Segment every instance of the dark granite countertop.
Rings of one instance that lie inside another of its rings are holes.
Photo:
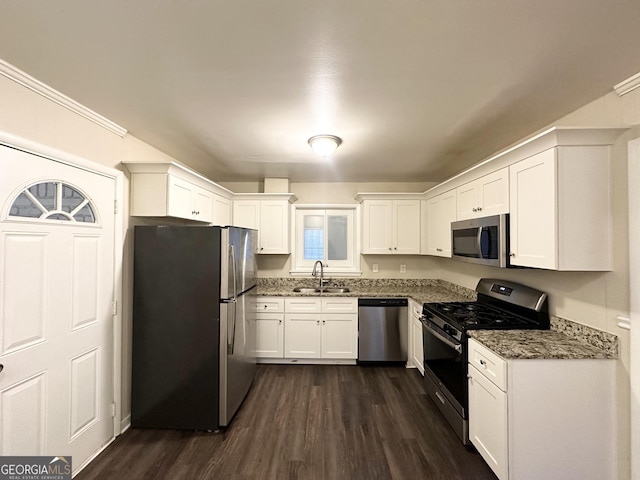
[[[559,317],[551,316],[551,330],[471,330],[468,334],[505,359],[618,359],[618,341],[617,336]],[[317,285],[317,280],[310,278],[259,278],[258,283],[258,296],[277,296],[298,297],[311,296],[368,298],[401,297],[411,298],[420,304],[432,302],[475,301],[476,297],[475,291],[438,279],[345,279],[330,286],[349,287],[349,293],[304,293],[292,292],[298,286],[313,287]]]
[[[444,281],[436,279],[344,279],[338,283],[332,282],[331,286],[349,288],[349,292],[341,293],[329,293],[323,292],[321,296],[370,298],[401,297],[411,298],[419,303],[459,301],[468,301],[476,299],[476,294],[473,290]],[[301,293],[292,291],[296,287],[317,287],[317,280],[302,278],[275,278],[271,279],[258,279],[258,296],[285,296],[289,297],[308,296],[320,296],[320,293]]]
[[[469,336],[475,339],[495,353],[505,359],[617,359],[617,350],[613,352],[600,348],[558,331],[550,330],[473,330],[468,332]]]

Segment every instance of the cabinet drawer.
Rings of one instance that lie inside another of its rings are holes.
[[[285,313],[321,313],[322,306],[321,297],[297,297],[295,298],[285,298]]]
[[[327,313],[357,313],[358,309],[358,302],[357,298],[334,297],[334,298],[321,298],[322,312]]]
[[[506,361],[473,339],[470,339],[468,343],[469,352],[468,353],[468,360],[469,364],[474,366],[477,370],[503,391],[506,391],[506,377],[507,365]]]
[[[284,312],[284,298],[280,297],[258,297],[256,301],[256,312]]]

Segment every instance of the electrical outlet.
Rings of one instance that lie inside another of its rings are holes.
[[[379,268],[378,264],[373,264],[372,269],[373,273],[377,273],[379,272]]]
[[[401,264],[400,267],[400,273],[406,273],[406,266],[405,264]]]

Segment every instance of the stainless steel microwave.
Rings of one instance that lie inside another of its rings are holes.
[[[499,267],[509,267],[508,246],[508,238],[509,218],[507,214],[459,221],[451,222],[452,258],[461,261]]]

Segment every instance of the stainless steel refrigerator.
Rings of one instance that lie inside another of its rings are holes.
[[[132,375],[132,426],[139,427],[214,430],[228,425],[250,389],[255,375],[255,312],[256,270],[255,253],[256,231],[237,227],[197,226],[136,226],[134,232],[134,273]]]

